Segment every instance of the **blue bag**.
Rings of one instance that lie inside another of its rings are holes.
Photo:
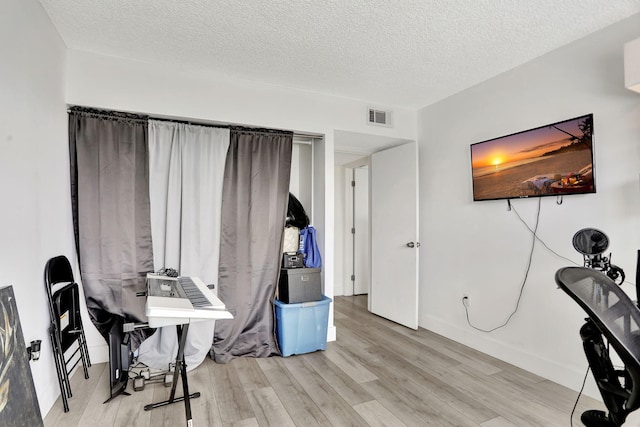
[[[316,240],[316,229],[312,226],[308,226],[300,230],[299,251],[303,254],[305,267],[310,268],[320,268],[322,262],[321,257]]]

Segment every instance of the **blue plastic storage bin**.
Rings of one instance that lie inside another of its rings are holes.
[[[287,304],[275,299],[276,321],[276,330],[279,346],[283,357],[295,354],[303,354],[326,349],[329,309],[331,298],[323,296],[321,301]]]

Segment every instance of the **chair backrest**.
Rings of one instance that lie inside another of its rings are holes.
[[[558,285],[581,306],[624,363],[633,383],[625,406],[627,411],[635,410],[640,407],[640,310],[620,287],[611,279],[601,272],[593,269],[582,267],[566,267],[556,271],[555,280]]]
[[[71,266],[66,256],[61,255],[50,259],[46,264],[45,269],[45,284],[50,287],[58,283],[69,282],[74,282],[74,278]]]
[[[53,293],[52,298],[53,302],[54,318],[57,328],[60,333],[60,338],[63,352],[68,350],[71,346],[79,337],[72,332],[77,331],[82,328],[80,315],[78,283],[70,283]]]
[[[48,260],[45,266],[44,276],[45,288],[49,304],[50,313],[52,321],[59,318],[60,314],[55,311],[56,304],[53,295],[53,287],[60,288],[63,286],[57,287],[56,285],[61,284],[74,283],[74,278],[70,263],[66,256],[62,255],[51,258]]]

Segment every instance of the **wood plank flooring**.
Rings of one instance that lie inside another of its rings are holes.
[[[191,400],[194,426],[465,426],[498,427],[525,426],[569,426],[571,411],[578,393],[426,330],[413,331],[366,312],[366,296],[335,298],[335,323],[337,327],[337,341],[328,344],[327,350],[296,356],[260,359],[246,358],[236,359],[227,364],[217,364],[209,359],[189,373],[190,392],[200,391],[201,397]],[[44,419],[45,427],[98,426],[130,426],[153,427],[186,425],[183,402],[150,411],[142,410],[145,404],[168,399],[170,389],[158,384],[147,386],[143,391],[134,392],[130,383],[131,396],[121,396],[106,404],[102,404],[108,395],[108,364],[98,364],[90,368],[90,379],[86,381],[81,373],[73,376],[72,384],[73,397],[69,400],[70,412],[64,414],[60,398]],[[578,416],[586,409],[605,409],[601,402],[582,396],[573,419],[573,426],[582,426]]]

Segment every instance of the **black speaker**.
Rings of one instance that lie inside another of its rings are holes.
[[[302,253],[297,252],[295,253],[283,253],[283,263],[282,267],[285,269],[302,268],[304,267],[304,257]]]

